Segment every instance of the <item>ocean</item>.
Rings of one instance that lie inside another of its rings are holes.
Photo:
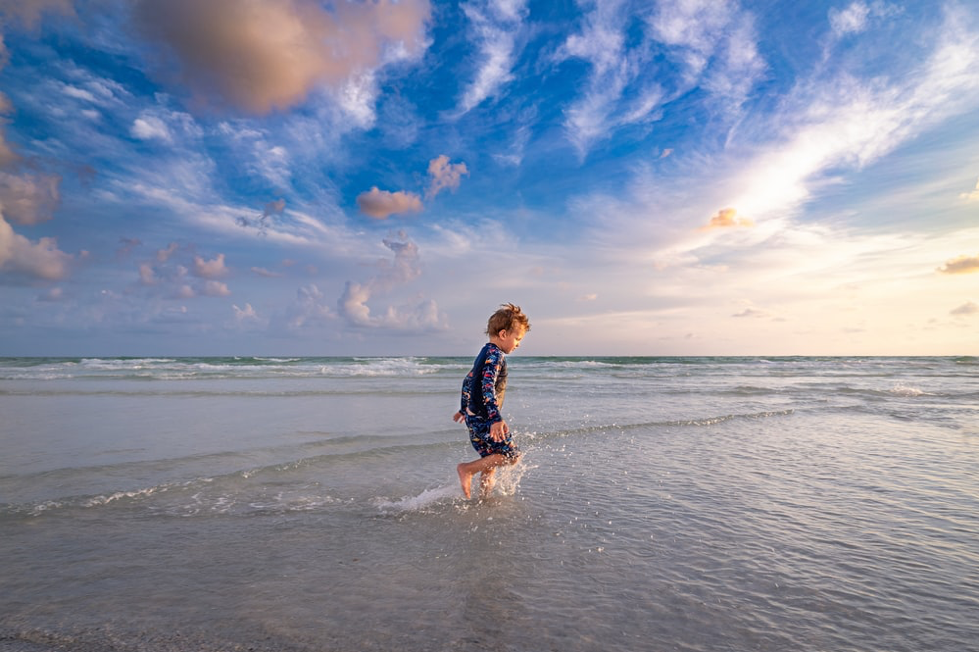
[[[0,651],[419,651],[815,651],[963,652],[979,642],[979,358],[586,358],[533,357],[510,355],[510,380],[504,413],[524,454],[521,463],[503,471],[496,492],[484,501],[463,499],[454,466],[475,457],[463,427],[451,421],[471,358],[4,358],[0,369]]]

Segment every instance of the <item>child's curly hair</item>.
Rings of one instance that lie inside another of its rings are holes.
[[[528,318],[522,311],[520,307],[510,303],[502,305],[489,319],[487,325],[486,334],[490,336],[496,335],[503,330],[512,331],[516,324],[521,324],[526,332],[530,330],[530,323]]]

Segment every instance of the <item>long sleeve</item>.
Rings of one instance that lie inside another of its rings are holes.
[[[504,397],[506,380],[506,366],[505,355],[497,346],[492,346],[487,354],[480,385],[487,421],[494,422],[502,420],[500,413]]]

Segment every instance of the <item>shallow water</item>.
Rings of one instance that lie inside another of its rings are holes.
[[[505,412],[526,455],[520,465],[505,472],[495,495],[484,502],[462,500],[453,465],[473,456],[463,429],[450,421],[468,359],[382,359],[0,360],[0,408],[4,454],[0,469],[0,649],[551,650],[966,650],[979,638],[979,361],[973,358],[595,359],[522,358],[514,355]]]

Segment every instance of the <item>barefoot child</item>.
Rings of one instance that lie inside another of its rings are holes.
[[[519,307],[511,303],[504,305],[490,317],[486,332],[490,339],[475,360],[472,369],[465,379],[462,387],[461,408],[452,418],[457,423],[465,422],[469,430],[471,443],[480,456],[477,460],[459,464],[457,470],[464,495],[467,499],[471,497],[471,482],[474,475],[480,473],[481,498],[487,496],[492,490],[495,483],[495,471],[499,466],[515,464],[521,452],[512,441],[508,426],[500,414],[506,389],[507,373],[506,355],[518,348],[523,337],[530,329],[529,320]]]

